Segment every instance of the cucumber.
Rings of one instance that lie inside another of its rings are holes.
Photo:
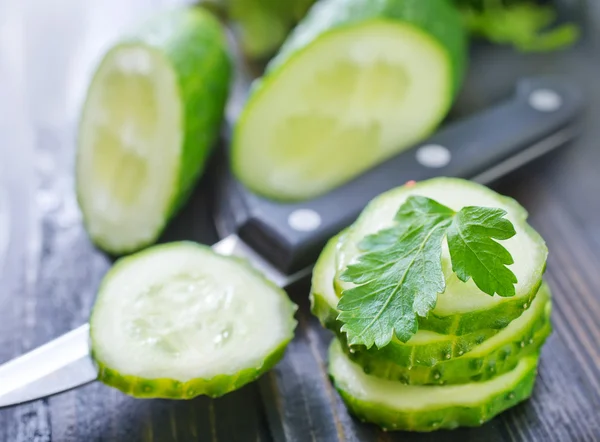
[[[349,229],[346,229],[339,234],[331,238],[327,243],[321,252],[313,268],[311,283],[311,288],[309,296],[311,311],[319,320],[323,326],[337,332],[342,325],[336,320],[339,313],[337,309],[338,298],[333,286],[333,282],[336,272],[336,253],[339,249],[339,245],[343,242],[343,238],[347,233]]]
[[[527,211],[513,199],[500,195],[484,186],[460,179],[448,178],[435,178],[410,186],[404,186],[385,192],[371,201],[353,225],[341,246],[335,284],[338,295],[353,285],[340,280],[341,273],[360,253],[357,245],[365,236],[390,226],[397,211],[404,201],[411,195],[419,195],[431,198],[455,210],[468,205],[496,207],[507,211],[506,218],[512,222],[517,234],[501,244],[511,253],[515,263],[509,266],[517,278],[516,295],[511,297],[490,296],[479,290],[471,278],[466,284],[459,280],[452,268],[446,240],[443,245],[442,264],[446,285],[445,293],[438,295],[436,307],[426,317],[418,317],[419,329],[450,335],[465,335],[485,329],[501,329],[520,316],[531,304],[542,282],[548,251],[544,240],[527,222]]]
[[[76,167],[76,183],[78,199],[88,233],[95,244],[106,251],[117,255],[135,251],[155,242],[169,220],[185,201],[203,170],[212,146],[219,132],[231,76],[231,62],[228,55],[225,35],[219,22],[208,12],[200,8],[174,10],[154,18],[132,36],[115,45],[105,54],[92,79],[80,118]]]
[[[531,308],[501,331],[462,356],[448,360],[442,360],[432,367],[399,365],[394,362],[394,353],[385,347],[378,351],[368,350],[350,352],[345,345],[344,349],[352,361],[359,364],[367,374],[414,385],[443,384],[462,384],[487,380],[513,369],[522,357],[538,352],[552,331],[550,316],[552,306],[548,287],[544,284],[534,300]]]
[[[322,0],[312,7],[307,16],[295,29],[284,44],[280,52],[269,64],[263,77],[256,82],[234,130],[231,160],[232,169],[239,180],[256,193],[276,200],[297,201],[323,194],[405,149],[432,133],[446,115],[461,84],[466,62],[467,40],[458,11],[445,0]]]
[[[461,426],[475,427],[481,425],[505,410],[528,398],[531,394],[534,386],[538,361],[538,354],[524,357],[513,370],[487,381],[461,385],[439,386],[424,386],[406,385],[393,381],[381,379],[365,374],[360,366],[350,361],[342,350],[339,342],[335,340],[330,347],[329,358],[329,371],[337,389],[351,413],[363,420],[376,424],[386,430],[401,430],[426,432],[441,429],[451,429]]]
[[[262,60],[271,55],[281,46],[290,30],[306,13],[315,0],[213,0],[225,9],[229,20],[245,55],[251,59]]]
[[[90,321],[92,355],[99,369],[99,380],[135,397],[152,398],[188,399],[199,395],[220,396],[251,382],[278,362],[293,335],[296,324],[294,317],[296,307],[282,290],[266,279],[243,260],[218,254],[208,247],[188,242],[179,242],[155,246],[119,260],[107,274],[102,282]]]
[[[385,361],[385,366],[391,370],[397,365],[414,368],[418,366],[423,367],[423,371],[431,371],[430,367],[447,360],[460,357],[496,334],[499,330],[490,328],[479,330],[471,334],[459,336],[445,335],[424,330],[419,330],[408,342],[404,343],[395,338],[387,346],[377,350],[373,349],[367,352],[365,358],[372,354]],[[347,231],[339,236],[332,238],[328,243],[321,254],[313,270],[312,288],[310,297],[313,314],[318,318],[323,325],[333,331],[345,345],[345,335],[341,330],[343,323],[337,320],[338,312],[337,308],[338,298],[333,286],[332,278],[335,273],[334,265],[336,248],[339,244],[343,244],[343,238]],[[356,346],[351,349],[361,356],[364,350],[363,346]]]

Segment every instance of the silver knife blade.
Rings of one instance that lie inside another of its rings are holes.
[[[0,366],[0,408],[37,399],[61,392],[83,385],[96,379],[97,371],[90,357],[88,338],[89,326],[86,324],[22,356]]]
[[[89,334],[89,324],[86,324],[24,355],[10,361],[0,366],[0,407],[6,407],[42,398],[78,387],[93,381],[97,378],[97,369],[90,355]],[[284,275],[261,257],[235,235],[230,235],[212,246],[216,252],[225,255],[232,255],[246,259],[258,270],[280,287],[285,287],[300,278],[310,273],[311,267],[291,276]]]

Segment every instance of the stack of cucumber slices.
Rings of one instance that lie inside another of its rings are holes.
[[[529,397],[534,385],[541,347],[551,332],[550,314],[552,305],[550,291],[542,279],[546,264],[547,250],[544,241],[527,223],[527,212],[512,199],[499,195],[485,187],[458,179],[439,178],[387,191],[373,200],[353,225],[330,240],[324,249],[314,269],[311,296],[312,311],[324,325],[337,335],[330,349],[330,373],[336,387],[350,411],[358,417],[388,430],[431,431],[437,429],[481,425],[499,413]],[[395,335],[385,346],[348,344],[356,338],[346,333],[348,329],[339,308],[340,298],[353,287],[343,275],[345,270],[359,260],[361,243],[368,236],[390,227],[397,209],[411,196],[424,196],[457,211],[467,206],[493,207],[505,211],[505,217],[514,227],[515,235],[501,243],[511,255],[514,262],[507,267],[516,275],[513,297],[490,295],[481,291],[472,278],[464,282],[453,272],[447,239],[442,240],[441,262],[446,290],[438,294],[435,306],[426,316],[416,315],[419,330],[404,342]]]

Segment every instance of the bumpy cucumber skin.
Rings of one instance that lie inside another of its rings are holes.
[[[189,8],[169,11],[158,16],[147,23],[130,37],[125,38],[108,52],[101,63],[111,58],[111,53],[125,47],[144,47],[162,56],[170,65],[177,78],[182,109],[181,130],[183,134],[178,173],[174,174],[177,181],[171,184],[173,192],[161,226],[151,240],[139,244],[122,247],[111,246],[101,238],[90,238],[98,247],[114,255],[122,255],[139,250],[155,242],[170,220],[187,200],[196,182],[204,170],[209,156],[219,133],[233,71],[231,58],[228,53],[226,36],[221,24],[211,13],[202,8]],[[77,196],[83,215],[83,222],[87,225],[89,221],[82,195],[78,191]],[[82,121],[85,116],[85,111],[82,115]]]
[[[233,256],[226,257],[237,262],[247,270],[264,280],[266,284],[281,294],[286,301],[289,309],[286,313],[290,315],[289,333],[273,351],[257,366],[244,369],[232,374],[217,375],[209,379],[199,378],[184,382],[166,378],[156,379],[150,379],[124,374],[112,369],[102,362],[102,359],[94,347],[94,333],[98,326],[94,320],[94,308],[91,314],[90,327],[91,356],[98,370],[98,380],[109,386],[116,388],[126,394],[138,398],[188,399],[203,395],[214,397],[218,397],[238,389],[255,380],[275,366],[283,357],[288,344],[293,338],[297,322],[293,317],[299,307],[290,300],[285,291],[266,278],[245,259]],[[112,274],[144,254],[149,253],[155,253],[163,249],[182,246],[195,247],[212,251],[210,247],[189,241],[180,241],[158,245],[119,259],[107,273],[103,279],[98,291],[99,296],[106,282]]]
[[[334,374],[330,370],[330,375],[340,396],[351,413],[364,422],[369,422],[377,425],[387,431],[402,431],[429,432],[441,429],[454,429],[460,427],[477,427],[482,425],[504,411],[529,398],[535,384],[539,354],[527,357],[528,371],[517,382],[509,386],[502,392],[492,396],[477,405],[462,405],[441,407],[437,409],[433,407],[419,411],[395,409],[379,403],[374,403],[354,397],[342,383],[336,381]]]
[[[419,329],[432,331],[442,334],[455,335],[459,336],[474,333],[484,329],[493,329],[500,330],[504,328],[513,320],[519,317],[531,304],[543,282],[542,277],[546,270],[546,261],[544,261],[543,266],[538,272],[538,282],[534,284],[529,292],[519,297],[505,298],[503,302],[492,308],[444,316],[436,313],[435,309],[431,311],[427,317],[417,317]],[[360,223],[365,214],[371,211],[398,192],[403,192],[406,187],[402,186],[382,193],[369,202],[353,225]],[[529,213],[514,199],[503,195],[494,195],[506,205],[511,207],[525,223]],[[417,187],[421,184],[442,186],[456,182],[455,178],[440,177],[432,179],[413,185]],[[529,236],[536,238],[536,242],[544,251],[547,256],[547,248],[544,240],[531,226],[527,225],[523,228]],[[343,290],[340,280],[340,276],[344,269],[338,267],[336,275],[334,286],[340,296]],[[482,187],[478,184],[468,181],[460,180],[466,185]],[[344,238],[350,238],[352,231],[352,226]]]
[[[109,386],[116,388],[124,393],[137,398],[191,399],[198,396],[205,395],[213,398],[222,396],[236,390],[257,379],[272,368],[282,359],[289,340],[284,342],[259,366],[242,370],[232,375],[221,375],[208,379],[194,379],[187,382],[182,382],[171,379],[147,379],[134,376],[124,375],[115,370],[111,369],[95,359],[98,370],[98,380]],[[96,356],[92,352],[92,357]]]
[[[252,84],[248,100],[241,114],[234,131],[232,147],[231,164],[232,171],[244,184],[255,192],[273,200],[288,201],[307,199],[280,194],[276,189],[271,189],[264,185],[258,186],[248,180],[244,180],[243,165],[238,161],[236,152],[240,147],[240,129],[245,123],[245,116],[252,111],[253,103],[269,86],[271,80],[277,76],[286,63],[313,44],[326,34],[365,22],[379,20],[383,22],[403,22],[427,33],[444,51],[452,68],[453,76],[447,98],[446,110],[423,136],[424,137],[433,132],[445,116],[460,89],[467,66],[468,52],[468,38],[458,11],[444,0],[365,0],[324,0],[316,3],[288,37],[278,53],[267,65],[264,75]]]
[[[336,385],[337,390],[350,412],[364,422],[374,423],[386,431],[402,431],[429,432],[441,429],[454,429],[460,427],[479,427],[502,412],[524,401],[530,397],[535,383],[536,372],[534,367],[526,377],[508,393],[499,394],[480,406],[474,407],[457,407],[415,412],[403,412],[385,407],[380,404],[371,403],[355,398],[341,386]]]
[[[467,353],[462,356],[448,360],[442,360],[432,367],[421,366],[417,365],[410,367],[399,365],[374,352],[366,352],[360,351],[350,352],[347,346],[341,346],[352,361],[360,365],[367,374],[386,379],[395,380],[406,384],[419,385],[449,385],[485,381],[514,369],[521,358],[534,353],[538,353],[552,331],[550,319],[551,303],[547,302],[544,314],[528,329],[513,340],[498,347],[488,354],[482,357]]]

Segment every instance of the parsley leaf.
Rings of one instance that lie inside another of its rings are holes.
[[[506,266],[514,263],[513,258],[507,250],[493,239],[504,240],[513,237],[516,233],[512,223],[504,218],[506,211],[499,209],[476,207],[465,207],[456,215],[447,231],[447,238],[453,270],[461,281],[466,282],[472,277],[474,282],[480,290],[492,296],[496,293],[501,296],[508,297],[516,295],[514,285],[517,281],[516,276]]]
[[[571,45],[578,40],[580,32],[578,27],[571,23],[566,23],[551,29],[547,28],[556,20],[556,12],[553,8],[528,2],[511,5],[506,5],[499,1],[489,0],[483,2],[483,6],[479,8],[472,7],[463,9],[462,13],[466,26],[473,35],[483,37],[494,43],[501,44],[511,44],[521,52],[543,52],[557,50]]]
[[[417,315],[425,316],[435,307],[438,295],[446,290],[441,260],[443,239],[447,234],[453,269],[462,281],[467,281],[470,277],[482,291],[491,295],[511,296],[515,294],[514,284],[517,277],[505,266],[513,263],[510,253],[493,239],[507,239],[515,235],[515,229],[509,221],[502,217],[507,213],[500,209],[477,207],[466,207],[457,213],[433,200],[422,196],[410,196],[400,208],[394,219],[395,225],[366,237],[357,245],[362,252],[355,263],[350,264],[341,275],[341,280],[355,284],[353,288],[344,290],[338,304],[339,314],[338,319],[343,322],[342,331],[346,333],[349,345],[365,345],[368,349],[374,345],[380,348],[388,344],[395,336],[403,342],[408,341],[418,330]]]
[[[394,333],[405,343],[417,330],[416,312],[424,317],[435,305],[438,293],[444,292],[445,284],[441,264],[442,240],[454,214],[452,210],[424,197],[411,197],[401,207],[395,218],[397,225],[378,234],[367,236],[359,247],[373,248],[374,250],[361,255],[357,263],[349,266],[341,276],[342,280],[363,285],[344,291],[337,306],[340,311],[339,319],[344,322],[342,328],[348,335],[349,344],[363,344],[370,348],[373,344],[382,347],[389,343]]]

